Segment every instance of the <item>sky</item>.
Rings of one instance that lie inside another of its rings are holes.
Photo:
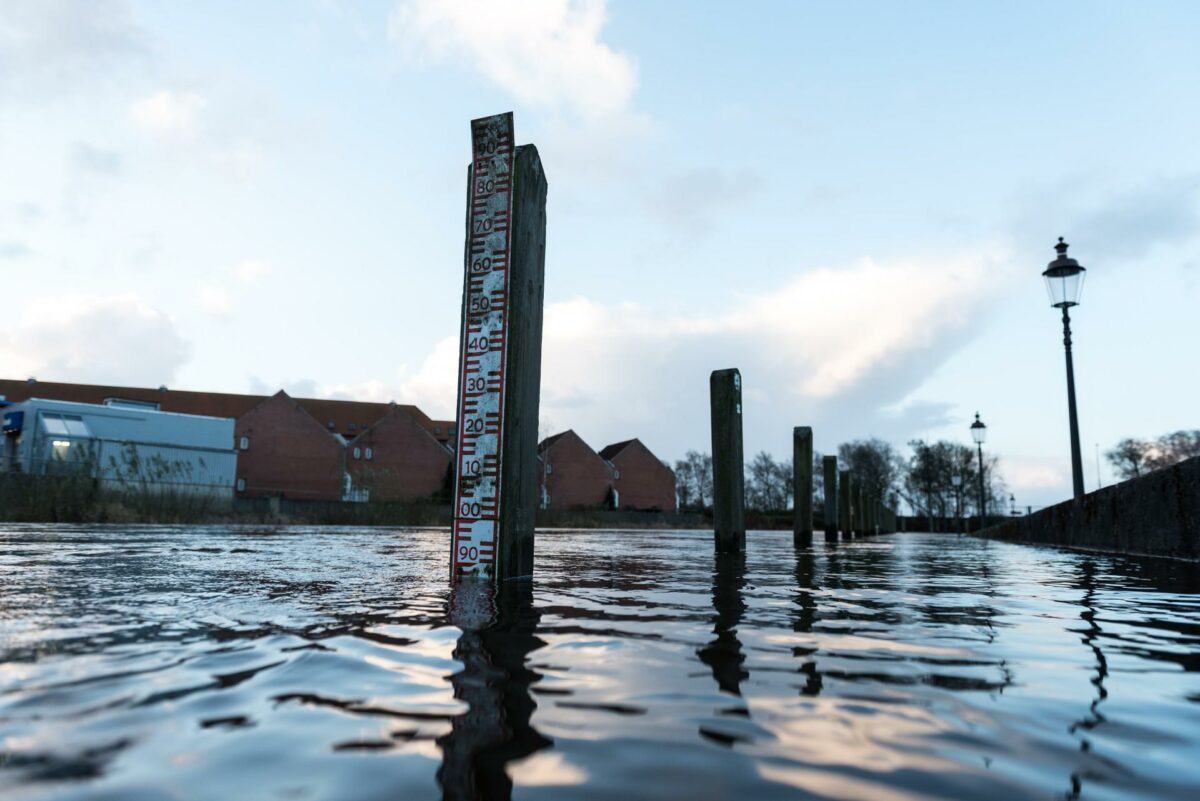
[[[573,428],[595,447],[637,436],[666,461],[709,446],[708,373],[735,365],[743,372],[745,451],[789,458],[793,425],[812,425],[817,450],[876,435],[903,449],[914,438],[970,441],[968,426],[978,410],[1017,505],[1043,506],[1070,497],[1070,461],[1061,324],[1040,279],[1059,235],[1088,271],[1081,305],[1072,311],[1086,487],[1114,480],[1095,456],[1122,438],[1199,427],[1200,175],[1200,6],[1194,3],[1008,2],[710,3],[650,0],[163,2],[4,0],[0,15],[0,376],[54,380],[409,402],[440,419],[454,417],[469,120],[513,110],[517,142],[537,144],[549,182],[541,433]]]

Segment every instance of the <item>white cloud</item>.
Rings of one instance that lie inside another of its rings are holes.
[[[234,268],[233,273],[237,280],[247,284],[252,284],[256,283],[263,278],[271,274],[273,268],[270,263],[254,259],[244,259]]]
[[[1064,486],[1068,486],[1070,482],[1070,463],[1061,457],[1004,456],[1000,465],[1000,469],[1006,481],[1016,495],[1026,503],[1040,499],[1058,496]]]
[[[273,271],[272,265],[267,262],[253,259],[245,259],[223,273],[219,282],[205,282],[197,286],[194,298],[197,307],[206,314],[219,318],[231,318],[237,310],[239,292],[236,287],[228,286],[234,282],[249,286],[257,283]]]
[[[286,382],[281,385],[291,393],[290,387],[302,387],[313,397],[343,399],[376,402],[395,402],[416,405],[433,419],[451,419],[456,415],[455,399],[458,364],[458,337],[454,336],[439,341],[415,373],[409,375],[407,369],[400,367],[394,380],[372,379],[356,382],[320,384],[309,379]],[[253,391],[261,391],[266,385],[256,377],[252,383]]]
[[[631,57],[617,52],[599,39],[607,16],[605,0],[529,0],[519,3],[499,3],[486,0],[399,0],[389,16],[389,37],[410,53],[450,61],[465,61],[481,74],[524,104],[549,109],[568,107],[584,118],[595,119],[626,113],[637,83],[636,69]]]
[[[243,179],[249,178],[259,171],[269,159],[263,149],[254,140],[242,138],[235,142],[215,147],[208,157],[210,162],[213,166],[223,170],[236,178]]]
[[[0,334],[0,361],[7,375],[34,376],[47,380],[158,386],[172,383],[176,372],[191,356],[192,344],[184,339],[168,316],[142,302],[134,294],[104,297],[84,296],[60,296],[30,303],[20,320]]]
[[[819,427],[818,442],[831,443],[875,434],[900,442],[941,421],[946,409],[939,404],[901,403],[956,347],[966,342],[969,326],[981,318],[979,305],[992,298],[1005,273],[992,260],[977,256],[939,263],[883,263],[867,260],[841,268],[825,268],[802,274],[780,286],[731,298],[725,310],[682,314],[640,304],[603,305],[581,298],[549,304],[545,312],[541,404],[542,417],[578,431],[596,446],[638,435],[664,457],[674,457],[687,448],[708,449],[708,375],[714,369],[737,366],[743,373],[747,453],[764,448],[781,453],[790,447],[790,427],[804,423]],[[458,339],[454,336],[440,340],[416,372],[396,380],[323,388],[345,396],[415,403],[433,417],[452,418],[457,385]]]
[[[168,90],[162,90],[135,102],[130,109],[131,117],[137,125],[154,133],[186,133],[194,128],[199,114],[207,104],[205,98],[194,92],[175,92]]]
[[[143,57],[149,49],[142,33],[134,24],[127,3],[120,0],[91,0],[82,3],[69,0],[5,0],[0,18],[0,101],[8,94],[29,96],[41,99],[56,93],[77,91],[127,60]]]
[[[232,316],[235,306],[232,296],[226,289],[210,284],[203,284],[197,288],[196,301],[199,308],[205,313],[218,318],[227,318]]]

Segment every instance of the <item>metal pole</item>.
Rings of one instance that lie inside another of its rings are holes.
[[[961,486],[956,486],[955,489],[956,502],[955,507],[955,519],[956,517],[955,525],[956,533],[961,535],[962,531],[961,498]]]
[[[984,464],[982,454],[982,443],[977,443],[979,466],[979,477],[978,481],[979,487],[980,529],[981,530],[986,526],[986,502],[984,472]]]
[[[1063,314],[1064,344],[1065,349],[1070,427],[1074,496],[1077,500],[1085,494],[1083,478],[1079,432],[1077,416],[1070,329],[1068,307],[1063,305]]]

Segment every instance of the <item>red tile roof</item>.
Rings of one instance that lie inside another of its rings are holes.
[[[163,411],[231,418],[238,418],[270,396],[258,395],[69,383],[0,379],[0,395],[6,396],[8,401],[15,402],[35,397],[48,399],[100,404],[108,397],[157,403]],[[353,437],[385,416],[391,408],[390,403],[304,398],[296,398],[297,403],[329,431]],[[396,404],[397,408],[404,410],[419,424],[443,443],[449,440],[449,425],[444,421],[433,421],[415,405]]]

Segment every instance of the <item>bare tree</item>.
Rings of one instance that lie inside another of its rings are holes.
[[[712,483],[712,460],[710,454],[693,451],[688,451],[683,459],[675,463],[674,471],[676,475],[676,490],[680,509],[689,508],[706,508],[711,505],[713,488]]]
[[[963,514],[979,514],[979,467],[976,452],[968,446],[956,442],[942,441],[928,443],[923,440],[915,440],[909,443],[913,453],[904,469],[900,495],[917,514],[946,517],[956,514],[960,508]],[[984,474],[984,500],[990,514],[996,514],[1007,508],[1008,491],[999,468],[999,458],[993,455],[985,457]],[[956,489],[953,478],[957,475],[962,484]]]
[[[1161,469],[1200,455],[1200,429],[1194,430],[1181,430],[1163,435],[1153,442],[1145,440],[1130,438],[1122,439],[1113,449],[1106,451],[1105,456],[1120,478],[1129,479],[1138,477],[1150,471]]]
[[[1106,451],[1105,456],[1107,460],[1121,479],[1128,479],[1138,477],[1147,470],[1147,458],[1152,447],[1148,442],[1131,438],[1126,438],[1117,443],[1113,449]]]
[[[853,475],[855,480],[872,496],[892,505],[905,467],[903,461],[890,444],[877,438],[872,438],[843,444],[839,446],[839,459]]]
[[[1190,458],[1200,456],[1200,429],[1195,430],[1181,430],[1160,436],[1147,459],[1147,464],[1150,469],[1155,470],[1170,466]]]
[[[791,494],[791,467],[786,463],[777,461],[764,451],[756,455],[746,469],[746,481],[745,485],[746,503],[750,508],[762,511],[779,511],[787,509]]]

